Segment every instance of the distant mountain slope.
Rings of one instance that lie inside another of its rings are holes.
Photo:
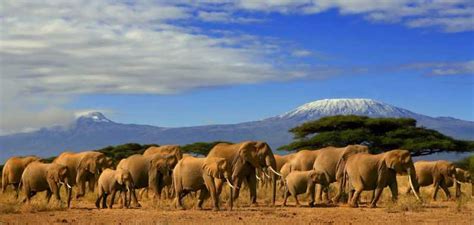
[[[416,119],[419,125],[438,130],[445,134],[456,138],[474,140],[474,122],[445,117],[435,118],[419,114],[387,104],[368,99],[326,99],[308,103],[284,114],[258,121],[224,125],[214,125],[176,128],[168,128],[144,125],[123,124],[112,121],[99,112],[90,113],[79,117],[72,125],[65,127],[58,127],[44,128],[34,132],[0,136],[0,162],[13,155],[19,155],[34,154],[42,156],[50,156],[55,155],[65,150],[77,151],[82,150],[95,149],[110,145],[122,144],[127,142],[169,144],[184,144],[202,141],[226,140],[235,142],[249,139],[266,141],[274,148],[286,144],[292,140],[292,135],[288,133],[289,129],[305,121],[318,119],[325,116],[354,114],[375,117],[408,117]]]

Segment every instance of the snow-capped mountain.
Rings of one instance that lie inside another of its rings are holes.
[[[145,125],[125,124],[112,121],[99,112],[91,112],[79,115],[73,125],[65,127],[58,127],[44,128],[34,132],[0,136],[0,163],[13,155],[20,155],[33,154],[45,157],[55,155],[65,150],[74,151],[97,149],[110,145],[114,145],[132,142],[138,143],[177,144],[223,140],[236,142],[246,140],[265,140],[274,148],[289,143],[292,139],[292,135],[287,130],[306,121],[318,119],[325,116],[354,114],[375,117],[407,117],[417,119],[418,125],[437,130],[445,134],[456,138],[474,140],[474,122],[461,120],[449,117],[431,117],[415,113],[405,109],[369,99],[326,99],[307,103],[289,112],[262,120],[236,124],[199,126],[176,128],[168,128]]]
[[[291,111],[281,115],[278,117],[283,119],[300,118],[317,118],[332,115],[361,115],[379,117],[411,117],[416,114],[410,111],[373,100],[369,99],[324,99],[305,104]]]

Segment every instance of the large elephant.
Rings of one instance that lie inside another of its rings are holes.
[[[86,182],[89,182],[89,187],[91,188],[95,187],[95,182],[99,176],[102,170],[106,168],[109,162],[104,154],[99,152],[93,151],[87,151],[83,152],[76,153],[72,152],[64,152],[59,155],[53,162],[67,166],[69,171],[69,181],[72,186],[78,186],[78,191],[76,194],[76,199],[85,195],[85,190]]]
[[[25,195],[23,202],[29,201],[38,192],[47,191],[46,197],[48,202],[53,194],[58,201],[60,201],[60,190],[59,188],[61,184],[65,184],[67,191],[67,204],[69,208],[70,206],[72,188],[69,184],[69,171],[67,167],[63,165],[55,163],[49,163],[33,162],[28,165],[25,169],[22,175],[20,185]]]
[[[331,183],[338,181],[339,187],[336,195],[333,199],[334,202],[338,202],[343,191],[342,182],[345,160],[350,156],[354,154],[361,153],[369,153],[368,147],[363,145],[350,145],[340,148],[332,147],[328,147],[317,150],[318,154],[315,160],[313,165],[313,169],[317,171],[322,171],[328,175],[328,182]],[[322,192],[323,190],[319,184],[317,186],[317,192],[316,196],[318,201],[322,201]],[[327,196],[328,194],[328,190],[326,187],[324,190]]]
[[[225,158],[230,165],[232,165],[232,182],[235,187],[234,192],[234,200],[238,198],[241,185],[244,180],[245,180],[249,188],[250,194],[250,200],[253,205],[257,205],[257,191],[256,193],[257,186],[256,171],[257,169],[268,168],[269,171],[273,172],[272,203],[275,204],[276,190],[276,176],[280,174],[275,171],[276,165],[272,150],[266,142],[247,141],[242,143],[234,144],[220,143],[213,147],[207,157],[220,157]],[[216,183],[217,191],[219,194],[222,189],[223,182],[218,180]]]
[[[435,201],[440,187],[445,192],[447,200],[451,198],[451,194],[448,188],[450,183],[455,186],[456,191],[458,183],[456,177],[456,169],[455,165],[451,162],[443,160],[436,161],[421,161],[415,162],[414,166],[416,171],[417,178],[418,184],[422,187],[433,185],[434,187],[432,198]]]
[[[205,199],[210,196],[213,202],[214,208],[215,211],[219,210],[219,197],[215,185],[215,180],[223,180],[227,181],[230,187],[230,193],[232,193],[232,186],[229,180],[232,175],[232,169],[230,164],[223,158],[213,157],[201,158],[189,157],[184,158],[178,162],[173,173],[173,181],[176,195],[175,202],[179,208],[184,209],[182,200],[188,193],[200,191],[198,206],[199,209],[202,209],[202,205]],[[232,206],[233,197],[230,194],[230,206]]]
[[[114,202],[116,193],[119,191],[122,198],[122,201],[125,206],[128,207],[127,199],[126,196],[125,191],[128,191],[130,197],[132,191],[134,188],[133,180],[131,175],[129,171],[122,169],[113,170],[111,169],[105,169],[101,174],[98,180],[98,197],[96,200],[96,206],[99,210],[101,201],[102,199],[102,208],[107,208],[106,199],[107,199],[107,195],[111,195],[110,203],[108,207],[112,209]]]
[[[376,204],[382,193],[383,189],[387,186],[389,186],[392,194],[392,200],[396,200],[398,196],[398,186],[396,176],[397,173],[401,174],[406,172],[408,175],[410,187],[414,190],[415,195],[419,200],[419,186],[416,177],[416,173],[412,159],[409,151],[405,150],[392,150],[387,152],[375,155],[373,155],[366,153],[360,153],[348,157],[345,167],[345,177],[348,178],[348,182],[350,185],[349,201],[351,207],[358,207],[358,202],[361,192],[365,190],[376,190],[373,199],[370,204],[370,207],[376,207]]]
[[[158,154],[164,156],[168,156],[172,155],[176,158],[176,162],[177,162],[183,158],[183,154],[180,146],[178,145],[162,145],[164,146],[155,147],[157,146],[152,146],[145,150],[146,151],[142,155],[147,156]],[[172,177],[168,177],[164,182],[165,186],[163,189],[165,194],[164,196],[171,198],[173,195],[173,191]],[[174,169],[174,165],[173,165],[172,170]],[[141,190],[145,192],[145,189]],[[141,196],[143,193],[142,191]],[[161,192],[160,195],[161,197]]]
[[[7,160],[3,168],[2,173],[2,193],[4,193],[8,185],[12,185],[16,193],[14,197],[18,198],[19,186],[22,174],[26,167],[31,163],[39,160],[41,159],[35,156],[27,156],[25,157],[13,157]]]
[[[159,197],[162,190],[164,186],[164,180],[168,179],[167,177],[171,176],[171,168],[175,166],[177,162],[175,156],[162,156],[158,154],[146,156],[138,154],[134,154],[125,159],[122,159],[117,166],[117,169],[123,169],[129,171],[132,177],[133,182],[136,188],[131,191],[131,199],[135,205],[135,206],[140,207],[136,196],[135,189],[146,188],[150,187],[154,194]]]

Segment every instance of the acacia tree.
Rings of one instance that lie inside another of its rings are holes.
[[[448,151],[458,151],[456,152],[471,151],[474,149],[474,142],[470,141],[457,140],[442,134],[434,130],[416,126],[416,120],[409,118],[370,118],[365,116],[345,115],[324,117],[318,120],[310,121],[288,130],[294,134],[294,142],[279,148],[281,150],[317,149],[329,146],[343,147],[350,144],[367,144],[372,152],[376,153],[396,149],[405,149],[410,151],[413,156],[426,155],[437,152]]]

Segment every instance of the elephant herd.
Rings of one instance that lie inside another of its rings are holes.
[[[16,192],[16,199],[21,189],[24,196],[23,202],[28,202],[38,192],[46,192],[46,198],[48,202],[53,195],[60,202],[60,190],[63,185],[66,189],[68,207],[70,207],[72,188],[76,189],[76,199],[84,196],[87,189],[92,192],[97,191],[97,198],[95,204],[97,208],[112,208],[117,192],[120,197],[120,205],[127,207],[141,207],[135,190],[139,189],[153,193],[154,198],[170,197],[174,198],[173,204],[178,208],[184,209],[183,198],[190,193],[199,191],[197,207],[202,210],[204,201],[210,197],[214,210],[219,210],[220,195],[226,183],[229,189],[228,209],[232,209],[234,201],[238,198],[244,184],[249,189],[251,205],[257,205],[257,190],[259,186],[271,184],[271,203],[275,206],[277,189],[284,189],[283,206],[286,206],[287,200],[291,194],[299,206],[298,195],[309,194],[309,205],[314,206],[316,201],[337,203],[347,200],[350,207],[358,207],[361,191],[372,191],[373,195],[369,207],[375,207],[385,187],[389,187],[394,202],[398,195],[397,175],[407,175],[410,185],[406,193],[412,192],[419,201],[419,187],[434,185],[433,198],[435,200],[440,187],[448,198],[452,198],[448,188],[454,186],[456,192],[455,197],[459,197],[461,183],[472,183],[471,175],[448,161],[421,161],[414,163],[409,152],[405,150],[394,150],[379,154],[370,154],[368,148],[362,145],[350,145],[341,148],[329,147],[316,150],[303,150],[287,155],[274,155],[268,143],[257,141],[247,141],[236,144],[221,143],[214,146],[206,157],[201,158],[183,154],[178,145],[168,145],[148,148],[143,154],[136,154],[121,160],[115,167],[110,159],[100,152],[88,151],[78,153],[68,152],[61,153],[52,163],[43,163],[40,158],[32,156],[24,157],[12,157],[6,163],[2,172],[2,194],[8,185],[12,185]],[[336,194],[330,199],[329,187],[332,183],[336,184]]]

